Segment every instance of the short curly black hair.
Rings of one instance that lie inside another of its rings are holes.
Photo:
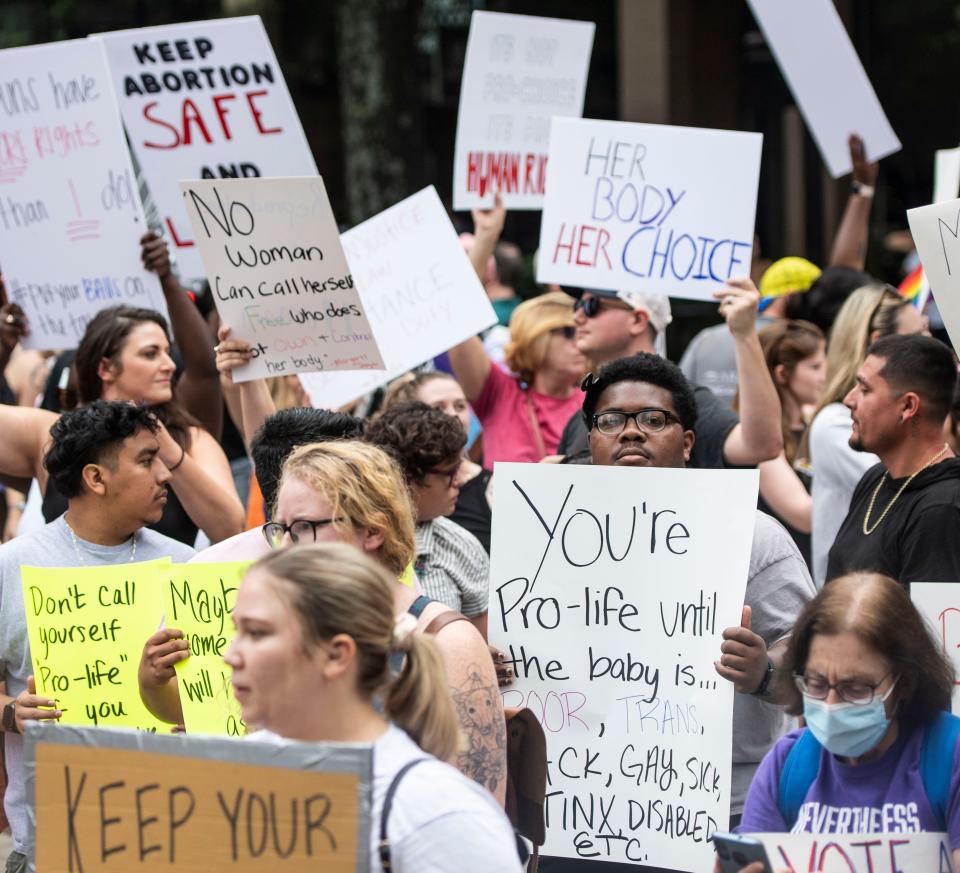
[[[382,448],[394,457],[400,465],[408,482],[421,483],[428,472],[441,464],[448,463],[462,453],[467,438],[458,419],[419,401],[415,401],[390,408],[369,425],[366,435],[367,441]]]
[[[122,442],[144,429],[156,434],[159,425],[156,417],[146,404],[133,404],[123,401],[108,401],[98,400],[63,414],[50,429],[52,444],[44,458],[44,465],[55,488],[68,500],[81,494],[83,469],[89,464],[103,464],[112,468]]]
[[[645,382],[659,387],[671,393],[674,409],[684,430],[694,430],[697,418],[697,409],[695,396],[692,387],[678,366],[658,355],[642,352],[633,356],[616,359],[603,366],[597,375],[589,374],[583,381],[584,398],[582,411],[588,431],[590,429],[600,396],[605,389],[620,382]]]

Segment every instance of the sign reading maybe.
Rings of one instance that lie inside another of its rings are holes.
[[[302,374],[301,380],[315,407],[334,408],[344,405],[496,323],[495,313],[432,185],[343,234],[341,241],[385,363],[386,372]]]
[[[912,601],[927,623],[930,631],[960,676],[960,596],[955,583],[912,583],[909,588]],[[952,708],[954,715],[960,715],[960,680],[955,680]]]
[[[518,680],[502,693],[505,707],[528,706],[543,724],[549,750],[545,855],[636,863],[682,870],[709,869],[713,831],[727,829],[730,805],[733,687],[714,672],[723,629],[740,622],[756,510],[757,472],[559,466],[497,463],[492,545],[489,620],[490,642],[505,652]]]
[[[455,149],[453,198],[456,211],[491,206],[498,188],[508,209],[540,209],[543,202],[551,116],[581,116],[595,28],[594,23],[481,11],[473,11],[462,77]]]
[[[773,869],[787,868],[798,873],[913,873],[952,873],[953,868],[949,838],[945,833],[918,832],[913,833],[857,834],[840,834],[778,833],[749,835],[763,842]]]
[[[142,268],[139,239],[147,229],[102,47],[83,39],[0,51],[0,78],[4,82],[0,109],[0,234],[3,274],[9,298],[24,308],[32,333],[23,341],[26,347],[41,349],[73,348],[79,343],[87,324],[99,310],[119,303],[167,312],[157,277]]]
[[[176,183],[185,179],[316,175],[317,169],[276,58],[259,16],[177,24],[114,32],[100,35],[106,50],[129,140],[144,173],[184,277],[201,278],[205,273]]]
[[[342,248],[337,225],[321,177],[304,178],[223,180],[180,183],[221,321],[233,329],[232,337],[248,340],[254,353],[250,363],[233,371],[235,381],[324,370],[382,370],[384,365]]]
[[[370,746],[286,743],[282,745],[206,737],[137,735],[113,730],[32,726],[27,735],[27,787],[36,845],[36,873],[71,870],[89,873],[129,870],[160,873],[222,871],[261,871],[271,864],[294,870],[316,869],[336,873],[365,873],[369,868],[369,829],[372,750]]]
[[[946,328],[954,344],[960,343],[960,198],[907,210],[907,216],[910,230],[922,264],[924,273],[936,302]]]
[[[749,276],[762,140],[760,134],[620,122],[556,118],[553,122],[537,271],[538,282],[601,289],[618,289],[641,285],[647,290],[687,298],[712,300],[712,294],[730,277]]]

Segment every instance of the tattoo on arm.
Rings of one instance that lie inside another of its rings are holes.
[[[468,667],[466,680],[458,686],[450,687],[460,722],[468,743],[467,749],[457,757],[456,766],[464,773],[494,793],[505,778],[506,746],[505,720],[498,688],[486,682],[479,667],[473,664]]]

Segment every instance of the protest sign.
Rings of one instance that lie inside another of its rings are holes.
[[[222,323],[233,328],[232,338],[248,340],[254,353],[250,363],[232,371],[235,381],[323,370],[383,370],[383,363],[341,245],[337,226],[321,177],[272,179],[231,179],[179,183]]]
[[[185,728],[188,732],[237,736],[246,733],[239,706],[230,683],[231,670],[224,662],[224,655],[234,635],[234,628],[230,617],[244,572],[251,561],[217,564],[183,564],[170,566],[164,590],[164,614],[166,626],[182,630],[190,648],[190,658],[175,665]]]
[[[300,379],[316,407],[333,408],[346,404],[496,323],[496,315],[432,185],[343,234],[341,240],[358,290],[385,363],[385,372],[303,374]]]
[[[153,731],[170,728],[150,714],[139,698],[138,669],[145,640],[158,629],[162,614],[161,580],[169,559],[136,563],[90,567],[48,568],[22,566],[22,591],[37,693],[57,699],[63,725],[118,725]]]
[[[101,34],[119,100],[120,109],[132,147],[146,179],[183,276],[200,279],[205,273],[176,183],[186,179],[317,175],[316,166],[279,66],[259,16],[149,27]]]
[[[789,833],[750,834],[763,843],[773,870],[788,868],[796,873],[930,873],[953,873],[949,839],[945,833],[906,832],[876,834]]]
[[[498,188],[508,209],[540,209],[543,201],[551,116],[582,116],[595,23],[474,10],[472,14],[462,75],[454,163],[453,209],[491,208]]]
[[[673,296],[709,300],[727,278],[749,276],[762,142],[761,134],[621,122],[555,118],[552,123],[546,192],[541,228],[537,273],[538,282],[611,290],[637,286]]]
[[[960,593],[954,583],[912,583],[909,588],[912,601],[928,625],[931,632],[960,676]],[[960,715],[960,681],[955,680],[952,708],[953,714]]]
[[[684,870],[710,869],[712,832],[727,829],[730,807],[733,686],[714,672],[723,629],[740,623],[756,510],[757,472],[565,466],[497,463],[495,472],[489,617],[490,642],[503,651],[518,680],[502,693],[504,706],[528,706],[541,721],[547,738],[546,855],[591,858]]]
[[[32,330],[23,345],[38,349],[74,348],[79,342],[88,323],[99,310],[119,303],[167,312],[158,280],[141,266],[139,238],[147,230],[110,78],[101,47],[83,39],[0,51],[0,76],[4,84],[0,107],[0,229],[3,274],[9,299],[23,307]]]
[[[901,145],[886,116],[832,0],[806,0],[802,3],[785,3],[780,0],[747,0],[754,16],[832,176],[836,178],[852,172],[848,142],[849,134],[856,133],[863,139],[868,160],[875,161],[901,150]]]
[[[933,202],[937,203],[955,199],[960,195],[960,147],[948,149],[940,149],[935,152],[934,183]]]
[[[918,252],[925,276],[935,299],[946,329],[955,345],[960,341],[960,198],[907,210],[908,223]]]
[[[31,726],[27,733],[27,791],[37,873],[73,870],[91,873],[138,870],[148,873],[260,872],[273,864],[288,870],[320,870],[335,873],[366,873],[370,868],[369,857],[372,747],[358,744],[262,743],[223,738],[135,734],[118,730]]]

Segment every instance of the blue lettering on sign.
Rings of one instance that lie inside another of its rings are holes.
[[[112,277],[105,277],[83,278],[81,280],[84,295],[88,301],[94,302],[105,300],[121,299],[122,295],[117,283]]]
[[[671,228],[645,226],[637,229],[625,241],[620,260],[625,271],[640,278],[672,278],[682,282],[689,279],[723,282],[732,277],[736,266],[748,263],[739,256],[739,249],[750,249],[752,243],[727,239],[716,240],[706,236],[681,233]]]

